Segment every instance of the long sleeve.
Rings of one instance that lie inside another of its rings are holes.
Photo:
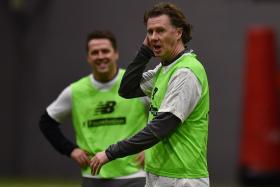
[[[152,56],[153,56],[153,52],[147,46],[143,45],[142,45],[138,53],[131,64],[128,66],[126,71],[121,82],[121,84],[119,90],[119,95],[125,98],[131,98],[145,96],[144,92],[141,89],[140,84],[142,79],[142,75],[145,69],[147,64]]]
[[[65,137],[62,132],[59,126],[67,119],[71,116],[72,103],[71,100],[71,91],[70,86],[68,86],[60,93],[56,100],[49,105],[46,110],[41,116],[39,123],[40,130],[48,141],[56,150],[62,154],[69,156],[73,150],[73,149],[77,147],[77,146]]]
[[[138,133],[132,137],[126,140],[124,140],[112,145],[105,151],[107,156],[110,160],[123,157],[140,152],[141,151],[149,148],[156,144],[163,139],[167,137],[178,127],[181,122],[180,119],[171,113],[158,113],[158,115],[142,130]]]
[[[70,157],[71,152],[77,147],[77,146],[65,137],[62,133],[59,127],[60,124],[50,117],[46,111],[41,117],[39,122],[39,126],[41,131],[45,137],[54,148],[60,153]]]

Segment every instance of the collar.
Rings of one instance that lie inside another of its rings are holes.
[[[118,78],[119,73],[120,73],[119,69],[118,67],[117,72],[113,79],[105,83],[97,81],[94,77],[92,73],[90,76],[90,78],[93,85],[95,87],[101,91],[103,90],[107,90],[111,88],[114,85]]]
[[[185,53],[190,52],[190,50],[185,49],[182,51],[172,59],[168,61],[162,62],[162,64],[161,62],[162,66],[167,66],[174,62],[175,61],[179,58]]]

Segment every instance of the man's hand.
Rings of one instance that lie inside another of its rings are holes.
[[[87,152],[79,148],[75,148],[71,153],[71,158],[77,162],[81,168],[82,168],[90,164],[90,160],[89,160]]]
[[[143,44],[151,49],[152,49],[149,41],[148,36],[146,36],[143,42]]]
[[[143,151],[139,153],[138,154],[136,157],[136,161],[139,165],[143,167],[144,166],[144,162],[145,156],[144,151]]]
[[[153,48],[151,44],[147,35],[146,36],[143,42],[143,45],[147,47],[151,50],[152,56],[153,57],[155,57],[155,55],[153,51]]]
[[[98,174],[101,168],[105,163],[109,162],[109,160],[105,152],[105,151],[101,152],[100,152],[96,154],[95,155],[91,160],[90,164],[91,170],[92,175],[94,175]]]

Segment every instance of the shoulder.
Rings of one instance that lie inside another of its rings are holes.
[[[91,74],[86,76],[85,76],[79,79],[71,84],[70,83],[70,88],[72,91],[72,92],[74,91],[78,91],[78,90],[80,91],[84,89],[82,88],[87,88],[91,83]]]
[[[169,84],[170,88],[172,88],[176,90],[180,90],[182,89],[187,90],[191,89],[192,91],[195,87],[195,90],[198,90],[199,94],[201,92],[201,88],[202,88],[201,84],[199,80],[196,76],[191,69],[187,68],[180,68],[175,71],[171,77],[168,84]]]
[[[75,85],[86,81],[89,79],[91,78],[89,77],[93,74],[88,74],[90,75],[87,75],[83,77],[82,77],[79,79],[73,82],[71,85]]]
[[[146,79],[150,79],[154,77],[154,76],[159,70],[162,66],[161,64],[158,64],[155,68],[147,71],[143,73],[143,78]]]
[[[191,69],[186,67],[187,68],[180,68],[175,70],[170,79],[170,81],[175,81],[173,80],[180,81],[185,81],[183,82],[190,80],[197,80],[197,77],[196,76]]]

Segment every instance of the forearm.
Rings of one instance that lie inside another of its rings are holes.
[[[155,119],[150,122],[144,129],[129,139],[121,141],[117,143],[112,145],[106,150],[106,154],[110,161],[111,160],[123,157],[137,153],[141,151],[149,148],[156,144],[163,139],[169,136],[178,126],[181,122],[179,118],[178,118],[174,115],[170,113],[161,113],[157,115]]]
[[[49,116],[47,112],[45,112],[41,117],[40,121],[39,122],[39,126],[41,131],[45,137],[49,142],[56,150],[62,154],[66,155],[70,157],[71,152],[77,147],[75,144],[74,144],[63,135],[59,127],[60,124],[54,120]]]
[[[145,95],[141,89],[140,87],[140,83],[142,78],[142,75],[146,67],[146,65],[149,61],[152,56],[153,56],[153,52],[146,46],[142,45],[138,53],[131,64],[127,67],[126,71],[122,79],[121,84],[119,90],[119,95],[125,98],[129,98],[140,97]]]

